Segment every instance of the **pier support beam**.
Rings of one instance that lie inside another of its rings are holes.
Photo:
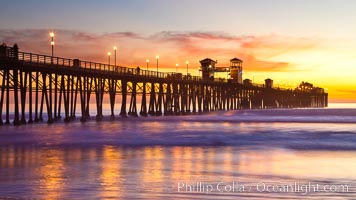
[[[25,112],[26,100],[26,96],[27,82],[27,78],[28,74],[29,73],[20,71],[20,84],[21,102],[21,124],[26,124],[26,116]]]
[[[146,94],[147,96],[146,87],[146,82],[143,82],[142,89],[141,105],[140,116],[145,116],[146,118],[147,114],[147,107]]]
[[[7,77],[7,72],[5,69],[2,74],[3,75],[2,80],[1,90],[0,105],[0,125],[3,125],[2,113],[3,109],[3,105],[5,92],[5,88],[9,86],[5,85],[6,81],[5,81]]]
[[[115,117],[114,112],[115,100],[116,96],[117,80],[113,79],[109,79],[108,81],[109,85],[109,91],[110,101],[110,105],[111,117],[113,118]]]
[[[79,87],[80,98],[81,106],[81,121],[84,122],[87,120],[86,107],[86,81],[85,77],[78,77]]]
[[[105,80],[104,80],[100,78],[94,80],[95,84],[96,103],[97,107],[97,113],[96,118],[98,121],[102,120],[103,116],[103,100],[105,84]],[[91,78],[88,88],[89,88],[87,94],[87,105],[86,114],[89,115],[89,109],[90,99],[91,89],[92,85],[91,84],[94,78]]]
[[[173,104],[172,99],[172,94],[171,89],[172,85],[171,83],[167,83],[166,92],[166,96],[165,101],[166,99],[164,106],[164,115],[171,115],[173,114],[172,109]]]
[[[122,80],[121,82],[122,92],[122,102],[121,107],[120,116],[125,117],[127,116],[126,108],[127,96],[127,82],[126,80]]]
[[[156,104],[156,116],[161,116],[162,114],[162,110],[163,94],[163,83],[159,83],[159,89],[158,96]]]
[[[151,115],[156,115],[155,109],[156,101],[155,86],[156,85],[152,82],[151,84],[150,97],[149,107],[148,114]]]
[[[14,69],[13,72],[13,79],[14,95],[14,119],[13,124],[16,125],[20,125],[19,114],[19,108],[18,91],[18,69]]]
[[[178,83],[173,83],[173,95],[174,113],[175,115],[179,115],[180,113],[180,107],[179,100],[180,96],[178,88]]]
[[[32,72],[33,71],[29,72],[29,118],[28,123],[33,123],[33,111],[32,113],[33,108],[32,101],[33,97],[32,94],[33,96],[32,89],[32,81],[33,83],[32,76]]]
[[[137,110],[136,102],[137,84],[136,82],[132,82],[132,89],[130,103],[128,115],[136,117],[138,117]]]

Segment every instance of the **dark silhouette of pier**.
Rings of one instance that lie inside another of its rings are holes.
[[[89,117],[89,106],[91,98],[95,98],[96,104],[96,116],[98,120],[103,119],[103,103],[104,95],[108,95],[110,102],[111,117],[115,117],[118,112],[120,116],[143,116],[180,115],[192,113],[198,113],[221,110],[280,108],[315,107],[326,107],[328,103],[328,95],[323,89],[314,87],[306,84],[296,90],[275,88],[266,81],[266,85],[259,85],[253,84],[247,80],[243,83],[235,82],[225,79],[217,79],[186,75],[179,73],[167,73],[145,70],[138,68],[130,68],[85,61],[23,52],[19,51],[17,45],[10,47],[4,45],[0,47],[0,81],[1,86],[0,107],[0,124],[10,124],[10,119],[16,125],[43,121],[43,112],[46,108],[47,122],[51,123],[64,117],[64,121],[68,122],[74,119],[76,111],[79,107],[81,114],[81,121],[86,121]],[[119,96],[121,100],[121,105],[116,105],[116,100]],[[140,108],[137,107],[137,99],[141,99]],[[129,100],[129,107],[125,106]]]

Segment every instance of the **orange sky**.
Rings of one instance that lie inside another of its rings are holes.
[[[248,35],[233,35],[222,32],[178,32],[172,31],[160,32],[150,35],[144,35],[132,32],[119,32],[102,34],[65,30],[55,30],[55,55],[61,57],[78,58],[85,60],[108,63],[107,52],[112,50],[113,45],[118,45],[117,61],[119,65],[146,68],[146,59],[151,59],[150,66],[155,71],[155,55],[160,55],[159,68],[163,71],[175,71],[175,64],[178,63],[181,67],[180,72],[186,73],[185,61],[189,60],[189,70],[191,74],[198,75],[199,60],[209,57],[218,61],[218,66],[228,66],[230,58],[237,57],[244,61],[243,66],[244,71],[243,78],[249,78],[256,83],[262,83],[265,78],[271,78],[275,80],[275,84],[285,87],[293,87],[303,81],[307,81],[328,89],[331,102],[356,102],[356,80],[353,76],[356,71],[356,56],[351,50],[356,41],[348,41],[341,39],[324,39],[320,37],[295,37],[273,34],[256,36]],[[21,51],[33,52],[43,54],[50,54],[50,47],[48,34],[50,30],[34,29],[26,30],[0,30],[0,37],[10,45],[14,42],[18,43]],[[227,77],[223,73],[221,77]]]
[[[331,102],[356,102],[356,55],[355,51],[356,41],[356,1],[348,0],[270,0],[266,1],[256,0],[181,0],[177,1],[157,0],[109,0],[104,2],[91,0],[61,1],[30,1],[10,0],[0,6],[0,43],[4,42],[10,45],[18,43],[22,51],[29,51],[44,54],[50,54],[49,31],[56,30],[55,55],[107,63],[107,53],[115,45],[119,46],[118,63],[129,67],[146,66],[146,59],[150,59],[153,68],[156,54],[160,55],[159,66],[162,71],[175,71],[176,62],[183,68],[186,60],[190,61],[190,73],[198,75],[199,60],[209,57],[218,61],[218,66],[228,66],[229,59],[237,57],[243,60],[244,78],[253,79],[255,83],[260,83],[266,78],[274,78],[276,85],[292,87],[304,80],[328,89]],[[184,74],[187,70],[180,69]]]

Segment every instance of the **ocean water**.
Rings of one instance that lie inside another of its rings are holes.
[[[49,125],[45,123],[20,126],[0,126],[0,199],[356,199],[356,108],[329,108],[327,109],[287,109],[265,110],[247,110],[216,112],[200,115],[136,118],[118,118],[114,120],[107,118],[100,122],[93,120],[83,123],[78,120],[70,123],[61,122]]]

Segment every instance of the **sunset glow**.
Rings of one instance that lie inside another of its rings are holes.
[[[212,199],[333,199],[355,199],[356,177],[356,13],[356,1],[350,0],[119,0],[97,1],[93,0],[57,1],[34,0],[30,1],[13,0],[1,2],[0,10],[0,199]]]
[[[18,43],[21,51],[50,54],[45,34],[54,29],[56,33],[56,55],[62,57],[76,58],[106,63],[108,59],[101,53],[107,49],[118,49],[113,44],[120,46],[119,65],[134,67],[147,65],[147,60],[158,59],[155,55],[159,52],[159,71],[176,71],[174,63],[184,63],[189,60],[189,68],[192,75],[198,75],[199,60],[209,57],[218,61],[217,67],[229,67],[230,58],[238,57],[243,60],[243,78],[254,79],[254,83],[262,83],[267,77],[279,81],[282,87],[292,87],[303,81],[307,81],[321,87],[328,88],[330,102],[356,102],[356,79],[352,77],[356,72],[356,56],[353,50],[356,45],[356,37],[350,33],[354,32],[354,16],[353,11],[356,6],[355,2],[347,1],[340,2],[332,1],[295,1],[287,2],[275,0],[264,3],[256,1],[215,1],[207,3],[200,0],[192,2],[186,0],[174,4],[158,0],[150,2],[128,2],[118,1],[109,7],[102,5],[98,7],[92,2],[88,3],[88,12],[79,11],[85,23],[69,17],[80,14],[71,10],[66,17],[57,11],[61,7],[60,3],[45,3],[46,11],[35,16],[31,13],[24,11],[25,18],[9,17],[13,14],[4,9],[1,13],[0,41],[9,44]],[[33,10],[38,10],[36,4],[24,3],[14,3],[5,6],[11,8],[18,6],[19,13],[31,6]],[[106,14],[95,18],[95,26],[89,23],[94,17],[87,13],[107,9]],[[51,17],[45,17],[47,12],[52,12]],[[79,8],[79,4],[75,3],[72,8]],[[334,13],[332,19],[328,14]],[[225,78],[225,73],[220,75]]]

